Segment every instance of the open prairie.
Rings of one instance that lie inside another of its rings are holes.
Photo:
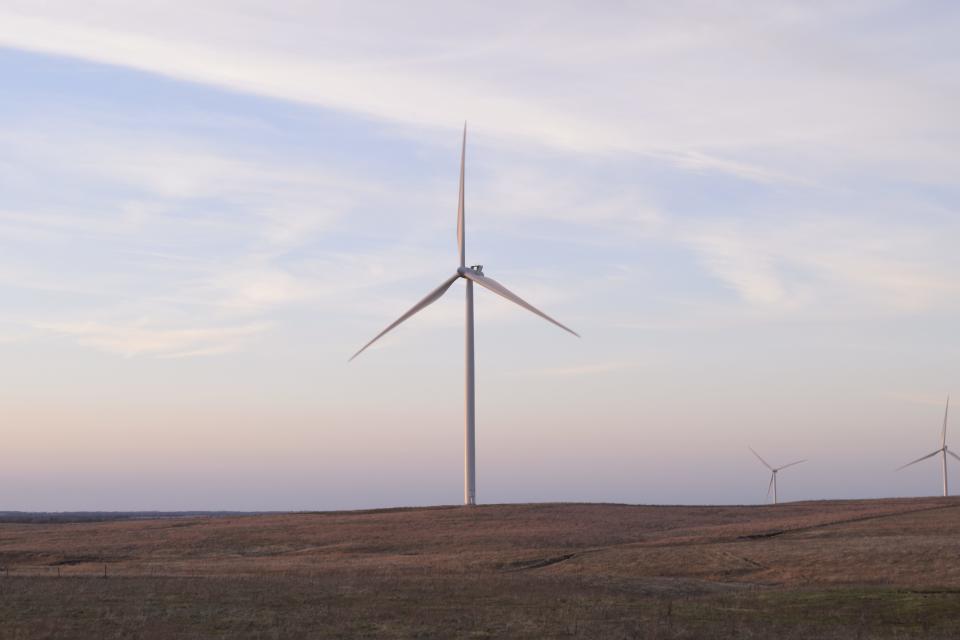
[[[932,498],[788,503],[775,506],[688,507],[599,504],[542,504],[420,508],[354,512],[307,513],[54,523],[1,523],[0,529],[0,636],[7,638],[48,637],[400,637],[767,638],[960,638],[960,498]]]

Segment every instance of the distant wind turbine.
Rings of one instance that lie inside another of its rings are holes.
[[[942,453],[943,496],[947,497],[949,493],[948,488],[947,459],[948,454],[959,460],[960,457],[948,449],[946,442],[946,433],[950,400],[949,395],[947,397],[946,406],[941,436],[941,448],[931,453],[906,464],[898,468],[897,471],[903,469],[923,460],[930,458]]]
[[[805,459],[796,461],[780,467],[775,468],[770,465],[754,450],[748,446],[748,448],[758,459],[765,466],[771,471],[771,476],[768,488],[767,498],[769,499],[771,491],[772,489],[773,497],[773,503],[778,504],[777,487],[777,476],[778,472],[784,469],[801,463],[806,461]]]
[[[462,143],[457,220],[457,236],[459,252],[459,266],[454,274],[377,335],[351,357],[351,361],[384,335],[415,314],[439,299],[455,281],[461,278],[466,280],[465,322],[466,326],[465,355],[465,456],[464,505],[474,505],[476,501],[475,478],[475,397],[473,283],[478,284],[537,315],[578,337],[577,333],[531,305],[499,283],[483,274],[482,265],[465,266],[465,207],[464,184],[466,128],[465,123]]]

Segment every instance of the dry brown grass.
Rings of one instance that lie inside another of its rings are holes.
[[[504,505],[375,511],[57,524],[0,524],[0,583],[0,636],[9,637],[619,637],[699,638],[703,637],[960,637],[960,499],[928,499],[814,502],[755,507],[662,507],[585,504]]]

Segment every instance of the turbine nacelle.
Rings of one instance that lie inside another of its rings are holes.
[[[789,467],[799,464],[806,461],[806,459],[800,460],[778,467],[773,467],[762,458],[758,453],[748,446],[748,448],[753,454],[765,467],[771,471],[770,481],[768,487],[767,498],[769,499],[772,491],[774,505],[778,503],[777,494],[777,483],[776,481],[778,472]]]
[[[948,496],[949,492],[947,468],[947,454],[960,461],[960,456],[949,450],[946,441],[946,436],[950,398],[948,394],[947,398],[941,434],[941,447],[933,452],[899,467],[897,471],[901,470],[912,465],[942,453],[943,496]]]
[[[468,505],[475,504],[475,435],[474,346],[473,283],[477,284],[543,318],[570,333],[579,337],[575,332],[530,304],[498,282],[484,275],[482,265],[465,266],[465,200],[464,191],[466,126],[464,126],[463,141],[461,156],[457,218],[457,241],[460,267],[453,274],[351,356],[352,360],[387,333],[409,318],[441,298],[458,279],[466,279],[466,377],[465,473],[464,502]]]

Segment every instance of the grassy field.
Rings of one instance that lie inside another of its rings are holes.
[[[960,638],[960,499],[930,499],[812,502],[750,507],[663,507],[590,504],[502,505],[351,512],[202,517],[62,523],[0,523],[0,638],[64,637],[137,638],[244,637],[521,638]]]

